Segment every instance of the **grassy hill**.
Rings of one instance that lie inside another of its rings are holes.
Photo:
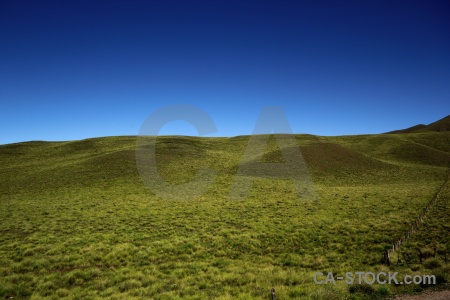
[[[429,132],[441,132],[450,131],[450,115],[428,125],[420,124],[410,127],[405,129],[388,132],[389,134],[396,133],[408,133]]]
[[[268,299],[271,287],[275,287],[278,299],[372,299],[398,292],[398,287],[373,285],[360,295],[343,282],[333,285],[316,285],[313,281],[313,273],[333,271],[337,277],[348,271],[387,271],[388,267],[381,264],[383,253],[407,228],[446,180],[450,157],[450,131],[395,134],[328,137],[295,134],[319,201],[299,201],[293,182],[286,179],[270,179],[254,174],[240,174],[254,181],[245,201],[230,201],[227,197],[242,163],[242,159],[250,137],[208,138],[173,136],[149,138],[156,148],[156,162],[161,177],[174,184],[190,183],[201,166],[214,170],[216,178],[205,194],[190,200],[163,199],[147,188],[140,178],[136,164],[136,136],[108,137],[66,142],[28,142],[0,146],[0,297],[20,299],[62,298],[163,299]],[[432,244],[442,250],[450,248],[448,229],[450,214],[443,213],[448,207],[448,188],[439,197],[441,210],[432,212],[426,221],[433,229],[433,235],[420,234],[411,243],[428,251]],[[439,272],[445,280],[449,280],[449,268],[442,259],[433,257],[439,266],[417,263],[410,265],[400,264],[389,267],[405,274]],[[284,162],[282,151],[272,134],[262,160],[266,163]]]

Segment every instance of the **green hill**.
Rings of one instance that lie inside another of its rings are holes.
[[[324,137],[308,135],[295,135],[319,201],[300,201],[294,185],[289,179],[271,179],[249,173],[240,174],[254,181],[244,201],[229,201],[228,195],[240,166],[248,162],[242,161],[250,136],[227,138],[209,138],[170,136],[147,139],[156,147],[156,164],[161,177],[172,184],[190,183],[201,166],[214,171],[216,178],[206,193],[193,199],[179,200],[161,198],[144,185],[136,166],[136,136],[98,138],[65,142],[27,142],[0,146],[0,297],[20,299],[60,298],[175,299],[267,299],[271,287],[275,287],[279,299],[340,299],[349,296],[349,286],[343,283],[318,286],[313,281],[314,272],[332,271],[338,274],[357,270],[373,271],[388,270],[379,263],[384,250],[403,233],[445,181],[450,159],[450,131],[400,134]],[[282,163],[284,159],[276,137],[271,135],[262,159],[262,163]],[[443,233],[427,243],[450,248],[447,227],[433,226]],[[398,292],[395,286],[374,285],[370,297],[381,296]],[[419,262],[412,271],[406,264],[391,267],[401,272],[432,272]],[[438,224],[450,224],[450,214],[440,213]],[[448,268],[436,268],[448,278]]]
[[[403,133],[408,133],[429,132],[443,132],[450,131],[450,115],[428,125],[421,124],[410,127],[405,129],[392,131],[391,132],[387,132],[388,134]]]

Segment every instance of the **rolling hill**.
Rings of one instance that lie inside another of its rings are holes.
[[[405,273],[436,273],[449,280],[449,267],[437,256],[437,267],[430,269],[427,261],[422,264],[412,258],[409,265],[403,263],[388,267],[381,264],[383,251],[392,246],[392,241],[403,233],[446,180],[450,157],[450,131],[432,130],[425,132],[377,135],[326,137],[307,135],[295,135],[319,201],[299,201],[294,185],[287,179],[272,179],[250,173],[238,175],[253,181],[244,201],[229,201],[228,195],[241,165],[256,161],[242,161],[250,136],[226,138],[208,138],[175,136],[147,137],[149,145],[155,145],[158,172],[163,179],[172,184],[184,184],[192,181],[200,167],[208,168],[215,173],[214,181],[204,194],[192,199],[178,200],[160,197],[142,182],[136,164],[137,136],[109,137],[63,142],[27,142],[0,146],[0,275],[0,297],[20,299],[60,298],[163,299],[267,299],[271,287],[275,287],[278,299],[343,299],[353,293],[351,287],[342,282],[335,285],[316,285],[313,280],[313,273],[330,270],[339,275],[349,271],[382,271],[393,270]],[[425,224],[432,224],[434,235],[420,235],[410,243],[429,253],[432,244],[439,249],[450,249],[447,225],[450,221],[448,188],[443,188],[437,212],[432,210]],[[375,285],[352,295],[353,299],[372,299],[403,291],[401,287]],[[262,159],[263,163],[282,163],[284,159],[275,134],[271,135]],[[447,118],[427,126],[441,129]]]

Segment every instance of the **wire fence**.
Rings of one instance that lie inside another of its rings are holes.
[[[383,263],[390,266],[391,258],[393,253],[400,250],[401,246],[407,242],[412,236],[415,231],[419,230],[419,226],[423,221],[426,214],[431,208],[435,203],[439,195],[442,191],[445,186],[449,181],[450,175],[450,167],[447,173],[447,177],[444,182],[436,192],[428,203],[422,210],[420,214],[411,224],[408,231],[402,236],[394,241],[391,247],[387,249],[385,249],[383,257]]]

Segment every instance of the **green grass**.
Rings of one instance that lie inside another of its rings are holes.
[[[210,189],[202,196],[188,200],[163,199],[148,190],[139,177],[135,159],[136,137],[111,137],[69,142],[30,142],[0,146],[0,297],[20,299],[60,298],[167,299],[270,299],[270,288],[275,287],[278,299],[359,299],[382,296],[405,290],[392,286],[374,286],[367,297],[341,282],[336,285],[314,285],[313,274],[318,271],[341,275],[348,271],[373,271],[388,270],[381,263],[384,249],[405,232],[445,179],[450,155],[450,136],[447,131],[396,135],[375,135],[328,137],[305,135],[296,136],[320,201],[300,201],[291,180],[266,178],[260,174],[244,174],[255,181],[244,201],[228,201],[227,197],[248,142],[249,136],[229,138],[161,137],[156,140],[158,169],[164,179],[175,184],[187,183],[193,179],[199,167],[204,166],[216,172],[216,177]],[[401,272],[436,272],[448,279],[448,265],[441,259],[443,248],[448,247],[449,191],[447,187],[424,221],[423,229],[410,242],[427,253],[437,244],[441,256],[425,258],[422,264],[414,260],[409,267],[404,263],[390,267]],[[262,162],[283,162],[282,152],[272,135]],[[428,235],[428,226],[434,233]]]

